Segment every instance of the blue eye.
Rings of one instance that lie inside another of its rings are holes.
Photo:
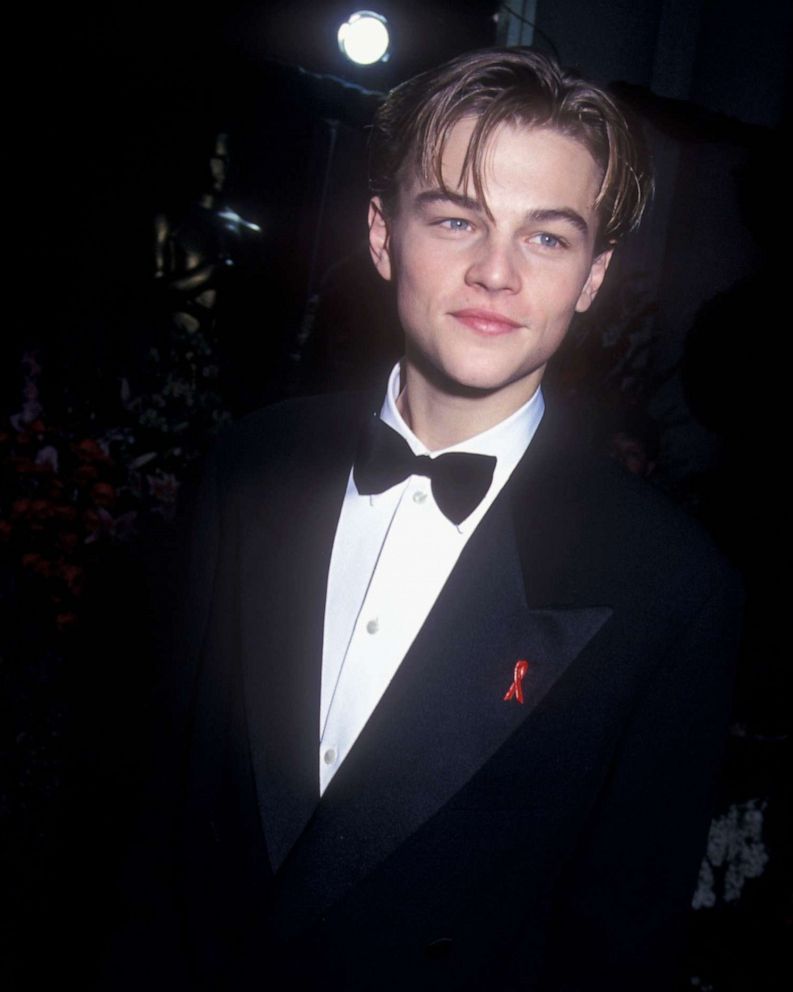
[[[440,226],[453,231],[465,231],[470,228],[470,224],[467,220],[460,218],[446,218],[440,222]]]
[[[561,238],[546,232],[542,232],[535,236],[537,242],[543,247],[554,249],[556,248],[565,247],[565,244]]]

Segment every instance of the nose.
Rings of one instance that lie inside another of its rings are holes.
[[[514,247],[508,242],[491,237],[476,246],[474,255],[466,272],[465,280],[468,285],[478,287],[489,292],[518,292],[521,287],[521,276],[517,258],[514,255]]]

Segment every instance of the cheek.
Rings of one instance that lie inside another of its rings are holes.
[[[533,287],[526,292],[526,304],[529,311],[542,316],[550,323],[569,322],[577,308],[583,285],[577,274],[546,274],[545,277],[535,281]]]
[[[401,304],[412,309],[429,308],[433,302],[442,297],[448,284],[448,265],[443,264],[433,253],[425,250],[423,253],[415,252],[405,257],[410,259],[409,263],[400,264],[397,271],[397,296]]]
[[[459,263],[457,257],[460,253],[453,250],[449,243],[429,236],[425,232],[404,232],[395,245],[394,253],[399,273],[425,292],[429,292],[446,277],[452,269],[459,270]]]

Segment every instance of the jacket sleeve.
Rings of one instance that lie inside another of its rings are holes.
[[[162,618],[162,626],[167,632],[152,649],[156,655],[156,674],[148,709],[139,715],[139,781],[126,783],[127,826],[111,929],[111,939],[99,967],[98,988],[117,991],[147,987],[156,973],[161,987],[183,988],[190,985],[183,939],[183,914],[177,878],[179,855],[177,838],[179,817],[183,815],[182,800],[186,749],[207,621],[212,601],[219,554],[221,523],[217,456],[208,457],[201,483],[184,518],[178,560],[167,570],[172,573],[159,585],[172,585],[171,592],[159,608],[172,614]]]
[[[724,573],[718,587],[683,631],[638,698],[628,722],[608,778],[583,834],[584,842],[568,866],[564,902],[557,907],[543,988],[557,992],[592,992],[596,990],[667,990],[672,988],[686,929],[687,917],[708,830],[715,781],[720,764],[730,713],[742,600],[739,583]]]

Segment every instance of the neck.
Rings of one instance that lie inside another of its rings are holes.
[[[445,389],[429,379],[407,359],[403,362],[401,390],[397,403],[397,408],[407,424],[429,451],[440,450],[465,441],[497,425],[509,417],[533,396],[540,384],[542,372],[494,391],[459,389],[455,391]]]

